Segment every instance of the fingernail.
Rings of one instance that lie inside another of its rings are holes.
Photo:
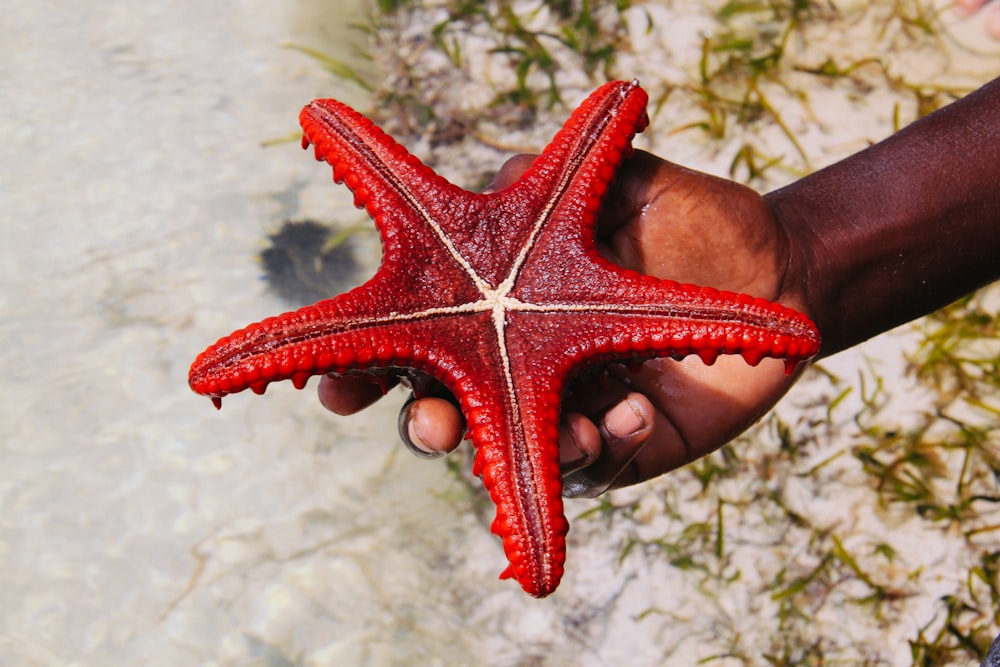
[[[444,452],[433,450],[425,444],[425,438],[420,432],[420,421],[416,417],[417,409],[412,404],[406,406],[399,414],[399,431],[400,437],[404,444],[412,453],[420,458],[438,458],[444,455]]]
[[[604,425],[610,436],[620,439],[627,438],[634,435],[644,429],[646,425],[638,406],[632,401],[627,399],[606,412],[604,419]]]

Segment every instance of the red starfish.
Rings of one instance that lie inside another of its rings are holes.
[[[788,371],[819,350],[819,333],[806,316],[766,300],[652,278],[611,264],[599,255],[594,240],[595,217],[619,163],[631,153],[630,139],[647,125],[646,94],[636,82],[610,82],[589,96],[516,184],[493,194],[471,194],[439,177],[362,115],[334,100],[313,101],[301,114],[305,147],[314,143],[316,158],[332,164],[334,181],[345,183],[379,226],[384,250],[383,264],[371,280],[351,292],[249,326],[218,341],[195,360],[190,372],[190,387],[221,405],[221,397],[250,388],[260,395],[271,381],[289,379],[301,389],[310,376],[327,373],[404,374],[412,370],[436,377],[459,399],[476,452],[474,467],[498,508],[491,530],[502,538],[509,565],[500,578],[515,577],[527,593],[541,598],[556,589],[563,571],[568,523],[563,513],[557,437],[562,393],[567,381],[584,367],[613,360],[697,354],[709,365],[720,354],[740,354],[752,365],[765,356],[785,358]]]

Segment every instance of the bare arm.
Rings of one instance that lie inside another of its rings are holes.
[[[824,357],[934,310],[1000,277],[1000,78],[964,98],[920,120],[891,137],[840,162],[765,196],[791,241],[790,279],[805,284],[807,308],[822,332]]]

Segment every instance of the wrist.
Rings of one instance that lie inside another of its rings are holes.
[[[828,356],[897,325],[934,310],[1000,276],[1000,118],[1000,83],[999,79],[963,99],[923,119],[886,140],[764,197],[789,239],[789,286],[799,285],[805,296],[805,307],[824,337],[821,356]]]

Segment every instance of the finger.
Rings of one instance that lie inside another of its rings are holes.
[[[465,423],[463,416],[455,404],[445,398],[431,397],[412,399],[404,405],[400,412],[398,426],[400,436],[404,444],[417,456],[425,458],[436,458],[456,449],[464,437]]]
[[[508,159],[501,167],[492,181],[484,188],[483,193],[489,193],[496,192],[505,188],[515,182],[520,175],[527,169],[537,156],[532,154],[521,154]]]
[[[596,425],[589,419],[578,413],[568,413],[559,431],[559,443],[560,467],[563,477],[589,465],[599,457],[602,447],[601,435]]]
[[[355,376],[322,376],[317,391],[320,402],[327,409],[337,414],[344,415],[353,414],[371,405],[384,395],[384,388],[367,378]]]
[[[650,196],[650,190],[648,186],[656,172],[664,163],[662,159],[644,151],[636,150],[631,157],[620,166],[602,207],[598,220],[598,237],[603,238],[639,214],[647,203]]]
[[[630,393],[625,400],[612,407],[604,416],[597,428],[604,442],[600,454],[593,464],[580,469],[566,477],[564,481],[564,495],[568,497],[593,497],[602,493],[615,484],[649,440],[657,424],[656,410],[646,397],[637,393]],[[629,473],[629,479],[634,478],[635,474]]]
[[[688,444],[675,425],[666,414],[650,405],[645,417],[651,419],[642,431],[637,432],[617,447],[633,447],[636,451],[635,456],[622,467],[607,485],[604,490],[620,488],[640,483],[657,477],[686,464],[691,460],[691,453]],[[609,418],[618,419],[621,415],[614,415],[609,411]],[[605,423],[604,427],[608,430],[609,424]],[[641,393],[637,395],[646,398]]]
[[[633,384],[634,370],[630,370],[624,363],[609,363],[594,374],[577,378],[571,385],[564,400],[563,409],[564,413],[579,413],[595,420],[627,397],[630,392],[634,391]]]

